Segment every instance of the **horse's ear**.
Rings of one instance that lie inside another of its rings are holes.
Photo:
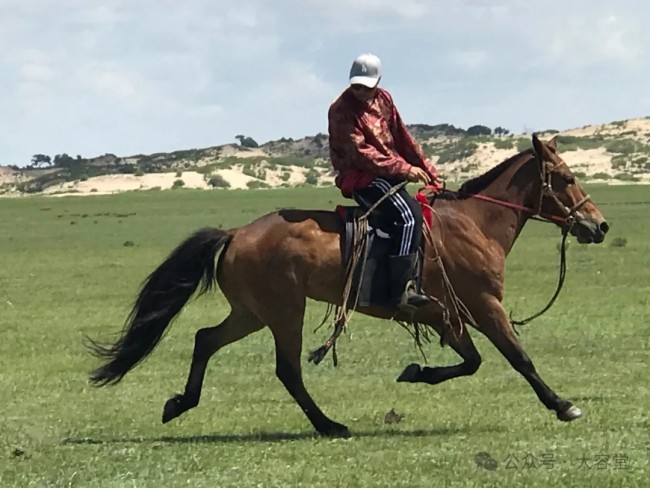
[[[546,143],[547,146],[551,148],[555,151],[557,151],[557,135],[554,135],[552,139]]]
[[[538,137],[536,133],[532,133],[532,142],[533,148],[535,152],[536,153],[541,156],[543,156],[544,152],[543,151],[543,144]]]

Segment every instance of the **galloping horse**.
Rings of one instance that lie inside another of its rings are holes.
[[[198,405],[208,360],[221,348],[268,326],[275,340],[277,376],[301,408],[318,433],[331,436],[350,436],[347,427],[326,417],[303,385],[301,369],[302,332],[306,298],[340,306],[345,279],[340,246],[340,222],[336,212],[293,209],[269,213],[241,227],[226,230],[202,228],[184,240],[146,280],[128,317],[121,336],[114,344],[104,345],[91,340],[88,348],[106,362],[91,373],[91,382],[97,386],[115,384],[154,350],[168,326],[192,296],[206,292],[218,285],[232,307],[229,315],[218,325],[201,329],[196,333],[193,356],[184,392],[169,399],[163,407],[163,424]],[[435,220],[425,252],[422,276],[422,290],[432,297],[444,296],[443,270],[465,307],[455,318],[461,322],[471,324],[487,337],[529,383],[542,403],[564,422],[581,417],[581,411],[546,385],[519,342],[503,306],[505,259],[528,219],[534,217],[552,222],[583,244],[602,242],[609,228],[606,220],[557,153],[556,139],[544,143],[533,133],[532,147],[507,159],[484,174],[466,182],[452,197],[442,195],[432,201]],[[441,307],[432,302],[406,318],[383,306],[358,307],[357,312],[378,318],[415,321],[435,329],[464,361],[445,367],[422,367],[416,363],[407,366],[397,380],[403,382],[437,384],[450,379],[476,373],[482,361],[465,326],[454,334],[446,334]]]

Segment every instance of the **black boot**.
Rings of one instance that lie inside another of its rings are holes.
[[[389,256],[389,267],[391,282],[391,301],[390,305],[404,311],[412,312],[419,307],[426,305],[430,301],[428,297],[418,292],[416,288],[416,254],[401,256]]]

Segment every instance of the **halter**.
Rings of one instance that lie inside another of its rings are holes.
[[[467,195],[473,198],[489,202],[531,214],[532,219],[555,223],[568,224],[570,228],[575,222],[575,214],[592,198],[588,194],[578,202],[569,208],[559,199],[552,187],[552,177],[554,172],[560,167],[567,164],[560,157],[560,162],[549,168],[550,165],[543,161],[535,151],[533,155],[540,169],[541,190],[537,209],[533,209],[525,206],[479,194],[475,194]],[[547,213],[542,211],[543,200],[545,196],[552,198],[557,204],[563,215],[556,215]]]

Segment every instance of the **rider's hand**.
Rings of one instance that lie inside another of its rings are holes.
[[[436,175],[434,178],[432,178],[431,186],[435,187],[439,189],[444,189],[445,187],[445,183],[440,177]]]
[[[406,177],[408,181],[412,182],[416,182],[420,181],[426,185],[429,185],[431,182],[431,178],[428,173],[421,168],[414,166],[412,166],[409,171]]]

